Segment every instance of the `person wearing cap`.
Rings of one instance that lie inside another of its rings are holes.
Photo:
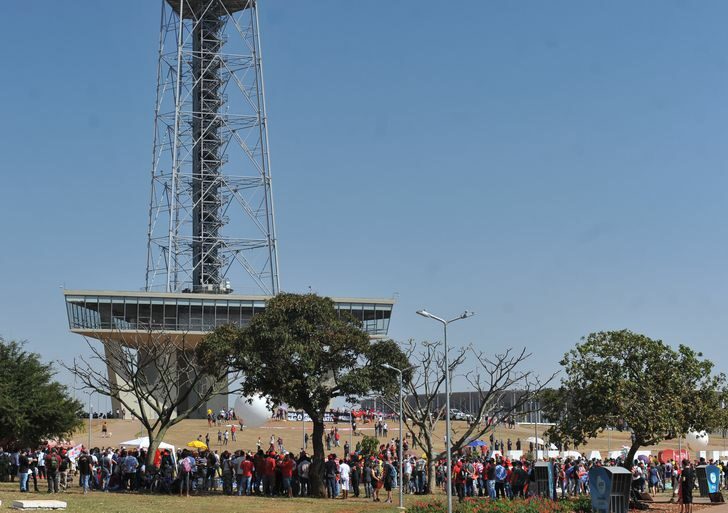
[[[283,460],[278,463],[281,474],[282,485],[283,493],[292,499],[293,495],[291,482],[293,477],[293,472],[297,465],[289,453],[285,453]]]
[[[336,461],[335,454],[330,454],[324,464],[324,474],[328,498],[335,499],[338,494],[336,478],[339,474],[339,467]]]
[[[275,451],[270,451],[264,461],[263,474],[263,494],[272,497],[275,491],[275,480],[276,466]]]

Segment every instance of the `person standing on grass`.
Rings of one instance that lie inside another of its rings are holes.
[[[680,513],[692,513],[693,495],[692,496],[695,483],[696,474],[690,463],[687,459],[682,459],[682,470],[680,478],[680,488],[681,502]]]
[[[231,465],[233,476],[236,482],[237,494],[239,496],[243,494],[242,477],[243,473],[242,464],[245,459],[245,455],[243,451],[237,450],[231,460]]]
[[[65,453],[61,457],[61,462],[56,475],[52,477],[49,472],[47,477],[49,485],[50,486],[51,479],[57,479],[59,482],[59,490],[65,492],[68,487],[68,475],[71,463],[71,461]],[[46,462],[48,462],[49,454],[46,457]]]
[[[62,465],[62,461],[55,447],[46,456],[45,466],[46,470],[47,478],[48,493],[59,493],[60,478],[59,473]]]
[[[245,456],[240,465],[242,473],[241,482],[241,488],[239,491],[239,495],[245,494],[246,495],[251,495],[250,489],[253,476],[254,468],[254,464],[252,456],[249,454]]]
[[[309,492],[309,479],[310,461],[307,454],[304,452],[301,453],[298,464],[297,471],[301,487],[300,496],[308,496]]]
[[[183,493],[183,489],[186,493],[186,497],[190,497],[190,492],[191,478],[195,470],[195,458],[186,450],[184,450],[178,466],[178,474],[180,482],[179,495],[181,497]]]
[[[229,437],[229,433],[227,429],[224,431],[223,438],[223,443],[225,446],[228,445]]]
[[[364,462],[362,470],[362,481],[364,484],[365,492],[365,496],[367,499],[372,498],[372,467],[368,462]]]
[[[231,434],[231,437],[232,441],[237,441],[236,437],[236,433],[237,429],[235,425],[232,425],[230,430]]]
[[[395,466],[393,463],[394,460],[386,456],[384,458],[384,466],[383,470],[384,482],[384,487],[387,492],[387,498],[385,502],[392,504],[392,490],[397,486],[398,480],[398,474]]]
[[[330,454],[324,465],[324,475],[326,484],[327,496],[328,498],[335,499],[337,495],[337,489],[336,478],[339,473],[339,469],[335,459],[335,454]]]
[[[41,448],[38,452],[37,457],[37,461],[38,461],[37,465],[38,477],[43,479],[47,479],[47,475],[45,469],[45,459],[46,455],[45,451]]]
[[[505,498],[505,486],[507,475],[507,469],[504,465],[502,460],[499,456],[495,469],[495,480],[496,478],[495,486],[496,498]]]
[[[282,484],[283,493],[291,499],[293,495],[291,483],[293,475],[293,472],[296,466],[295,461],[291,458],[290,454],[286,453],[282,461],[278,464],[280,469],[281,474]]]
[[[276,481],[275,483],[276,465],[275,455],[274,451],[270,451],[264,461],[263,474],[263,494],[272,497],[275,492]]]
[[[20,488],[20,492],[28,492],[28,480],[30,469],[30,461],[28,455],[29,451],[24,451],[20,452],[18,467],[18,475]]]
[[[139,466],[139,462],[132,452],[126,453],[122,452],[123,459],[122,460],[122,474],[123,478],[122,483],[122,489],[132,491],[136,488],[136,477],[137,469]]]
[[[90,456],[86,450],[83,450],[78,460],[77,465],[79,470],[84,496],[88,493],[90,485],[89,481],[90,479],[93,468],[93,464]]]
[[[101,484],[101,488],[103,492],[109,492],[108,488],[111,477],[113,473],[114,465],[113,454],[110,448],[105,453],[101,454],[101,476],[102,480]]]
[[[353,494],[355,498],[359,498],[360,494],[361,470],[361,463],[358,456],[355,456],[353,461],[350,463],[351,469],[351,487]]]
[[[37,480],[37,462],[38,464],[37,453],[34,451],[30,451],[28,455],[30,466],[29,479],[32,478],[35,492],[39,492]]]
[[[511,485],[514,497],[524,497],[524,490],[528,477],[527,473],[523,470],[521,461],[516,460],[514,464],[515,467],[511,475]],[[562,498],[565,498],[565,487],[562,491]]]
[[[233,478],[235,475],[234,468],[233,459],[231,455],[228,451],[224,451],[221,456],[221,470],[223,486],[223,493],[226,495],[232,495],[232,488]]]
[[[350,487],[351,466],[348,464],[346,459],[343,459],[339,466],[340,481],[342,493],[342,498],[347,500]]]
[[[375,460],[372,464],[372,497],[374,502],[380,502],[379,492],[383,488],[384,484],[382,470],[379,460]]]

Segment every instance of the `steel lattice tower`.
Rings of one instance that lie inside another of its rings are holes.
[[[155,125],[148,235],[146,290],[209,292],[230,292],[230,284],[271,295],[279,291],[278,266],[258,17],[257,0],[162,0]]]

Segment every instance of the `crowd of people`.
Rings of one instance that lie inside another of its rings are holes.
[[[55,447],[7,451],[0,449],[0,480],[18,480],[20,492],[65,492],[71,486],[79,486],[84,493],[91,491],[155,491],[184,495],[210,493],[244,496],[255,495],[289,497],[310,495],[311,457],[304,448],[297,454],[285,450],[282,438],[272,435],[266,451],[259,440],[255,450],[202,450],[156,451],[153,465],[145,465],[147,455],[144,449],[105,448],[83,449],[76,452]],[[345,442],[341,455],[331,452],[326,458],[321,473],[328,498],[366,498],[373,501],[392,501],[392,490],[401,485],[407,494],[424,494],[428,489],[428,463],[424,456],[414,454],[404,446],[406,456],[402,463],[402,476],[398,475],[398,440],[391,440],[370,454],[362,454],[361,442],[353,449]],[[467,497],[488,497],[495,500],[523,497],[536,493],[534,465],[525,458],[513,461],[481,448],[480,451],[469,449],[453,459],[452,484],[453,493],[463,500]],[[682,461],[679,465],[673,461],[659,462],[654,457],[635,460],[632,469],[632,491],[636,493],[671,491],[685,505],[692,503],[692,493],[696,483],[695,464],[716,464],[720,470],[722,484],[728,483],[728,464],[701,460],[697,462]],[[563,498],[589,494],[589,470],[594,466],[623,464],[619,459],[606,461],[582,458],[553,459],[553,493]],[[448,485],[445,459],[434,464],[434,486],[444,490]],[[329,435],[335,438],[338,432],[334,427]],[[41,481],[46,481],[45,490],[41,490]]]
[[[453,466],[453,491],[461,501],[466,497],[489,497],[493,499],[511,499],[536,493],[534,484],[536,479],[533,462],[522,460],[511,461],[501,456],[494,457],[471,455],[455,459]],[[674,460],[660,462],[655,458],[645,458],[646,460],[635,460],[631,468],[631,493],[638,498],[645,492],[653,493],[671,491],[681,504],[692,504],[692,491],[697,485],[695,469],[696,465],[715,464],[721,472],[721,484],[724,488],[728,480],[728,464],[701,459],[695,463],[684,459],[679,466]],[[553,495],[563,498],[589,494],[589,470],[596,466],[624,466],[620,459],[606,461],[582,458],[551,459],[553,466]],[[437,486],[446,487],[444,462],[439,462],[436,471]]]
[[[311,458],[304,449],[297,456],[282,449],[282,440],[271,441],[268,450],[246,451],[181,450],[174,453],[166,450],[156,452],[153,465],[145,465],[147,454],[144,449],[129,449],[95,448],[89,451],[82,449],[75,455],[72,450],[57,448],[46,448],[5,451],[0,448],[0,480],[13,481],[18,480],[20,492],[38,492],[57,493],[64,492],[72,486],[79,486],[84,494],[94,490],[105,492],[154,491],[185,495],[214,492],[230,495],[255,495],[288,497],[307,496],[310,491]],[[391,490],[397,486],[397,474],[393,457],[394,449],[382,446],[380,456],[367,458],[354,453],[339,457],[332,453],[327,458],[322,470],[322,476],[329,498],[365,497],[375,501],[380,501],[379,489],[387,491],[386,500],[391,502]],[[46,481],[46,491],[38,487],[41,481]]]

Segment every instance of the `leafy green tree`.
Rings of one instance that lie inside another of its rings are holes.
[[[0,445],[5,447],[14,445],[33,447],[48,439],[67,437],[77,428],[82,425],[81,415],[82,409],[81,403],[69,396],[65,387],[53,380],[54,374],[51,365],[42,363],[39,355],[24,350],[23,344],[16,341],[6,341],[0,337]]]
[[[725,378],[722,374],[712,375],[713,363],[683,344],[676,350],[662,342],[627,330],[593,333],[565,355],[561,363],[564,374],[560,387],[542,396],[544,412],[556,424],[548,431],[552,440],[571,441],[579,446],[608,427],[631,431],[632,442],[624,463],[630,466],[639,447],[654,445],[694,430],[709,430],[719,427],[722,415],[721,400],[725,386]]]
[[[365,456],[374,455],[378,454],[380,445],[379,440],[376,438],[371,436],[365,435],[362,440],[361,445],[361,455]]]
[[[324,461],[324,414],[334,398],[343,397],[352,403],[369,392],[390,393],[398,388],[396,374],[380,366],[385,363],[404,369],[410,366],[405,355],[393,340],[371,340],[352,316],[338,314],[332,300],[312,294],[279,294],[268,302],[264,311],[254,316],[246,327],[238,329],[228,326],[217,330],[205,338],[199,349],[204,354],[212,355],[214,361],[220,354],[232,354],[230,365],[242,373],[241,387],[246,395],[261,393],[267,395],[274,404],[286,404],[306,412],[313,421],[313,455],[311,467],[311,490],[314,495],[324,496],[324,489],[321,474]]]

